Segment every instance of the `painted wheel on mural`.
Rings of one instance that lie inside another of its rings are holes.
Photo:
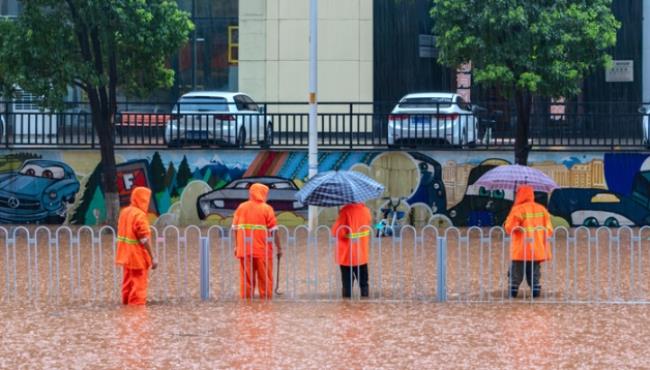
[[[453,226],[453,221],[452,223],[451,219],[444,215],[440,214],[433,214],[435,215],[431,216],[428,222],[429,225],[433,225],[435,227],[444,229]]]
[[[610,217],[606,219],[604,223],[604,226],[613,228],[617,228],[620,227],[620,223],[619,222],[616,218],[612,217]]]
[[[598,227],[599,225],[599,224],[598,220],[594,217],[587,217],[583,222],[583,226],[590,227]]]

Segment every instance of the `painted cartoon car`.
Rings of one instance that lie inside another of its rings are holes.
[[[7,223],[62,223],[65,219],[68,204],[74,202],[75,195],[79,191],[80,185],[73,170],[66,164],[56,161],[36,159],[25,161],[18,172],[0,175],[0,222]]]
[[[490,162],[486,161],[488,164],[483,163],[471,170],[468,179],[468,184],[466,192],[460,202],[448,210],[447,214],[451,223],[455,226],[477,226],[481,227],[498,226],[503,225],[513,204],[514,194],[513,190],[505,190],[499,189],[491,190],[473,184],[488,171],[496,167],[499,164],[489,164]],[[535,192],[535,201],[546,206],[548,198],[548,194],[540,192]]]
[[[198,214],[201,219],[206,219],[209,215],[216,214],[225,217],[232,215],[237,207],[243,202],[248,200],[249,196],[248,188],[255,183],[261,183],[269,187],[268,202],[276,212],[293,212],[305,218],[308,207],[295,200],[295,194],[299,190],[292,180],[276,177],[247,177],[230,182],[224,188],[207,193],[199,197],[197,201]]]
[[[643,204],[636,193],[632,197],[612,193],[606,190],[598,189],[572,188],[562,188],[553,191],[549,204],[549,213],[564,218],[570,225],[594,227],[603,226],[612,227],[642,225],[650,224],[650,210],[647,206],[647,201]]]

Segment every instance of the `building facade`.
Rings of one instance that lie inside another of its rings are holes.
[[[434,41],[430,33],[433,25],[429,16],[430,0],[320,0],[319,5],[318,91],[320,101],[375,102],[375,110],[389,110],[396,100],[409,92],[426,91],[454,91],[470,95],[474,101],[488,101],[498,97],[498,92],[471,86],[471,72],[452,70],[437,64]],[[189,13],[196,27],[188,42],[169,62],[177,73],[173,89],[155,94],[156,100],[174,100],[182,93],[193,90],[212,90],[245,91],[259,101],[307,101],[309,44],[309,0],[178,0],[179,7]],[[645,96],[650,96],[650,76],[643,76],[642,47],[643,11],[650,12],[641,0],[614,0],[612,10],[621,23],[617,45],[610,51],[614,60],[631,62],[631,80],[614,82],[607,80],[604,69],[600,69],[586,79],[578,102],[641,102],[643,98],[642,76],[648,80]],[[0,16],[15,17],[21,12],[20,0],[0,0]]]

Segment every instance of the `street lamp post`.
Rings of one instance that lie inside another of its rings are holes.
[[[642,65],[641,74],[643,102],[647,107],[650,107],[650,1],[644,0],[643,3],[643,30],[641,40],[642,49],[641,60]]]
[[[309,178],[311,178],[317,174],[318,170],[318,149],[317,142],[318,138],[317,131],[317,41],[317,14],[318,0],[311,0],[310,5],[310,31],[309,44],[310,48],[309,55],[309,138],[308,154]],[[308,221],[310,230],[315,230],[318,224],[317,209],[315,206],[309,206]]]

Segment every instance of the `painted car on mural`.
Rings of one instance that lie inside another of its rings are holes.
[[[80,186],[73,170],[65,163],[49,160],[36,159],[25,161],[18,172],[0,175],[0,222],[11,223],[62,223],[65,219],[68,204],[73,203]]]
[[[473,185],[482,175],[497,166],[493,164],[481,164],[471,170],[469,176],[467,189],[461,201],[449,209],[447,213],[449,219],[454,226],[477,226],[481,227],[498,226],[502,226],[513,204],[514,195],[512,191],[507,191],[499,189],[491,190]],[[548,198],[548,194],[540,192],[535,192],[535,201],[541,204],[546,205]]]
[[[612,193],[606,190],[600,189],[570,188],[561,188],[553,191],[549,204],[549,212],[553,215],[564,218],[571,226],[583,226],[594,227],[603,226],[612,227],[642,225],[650,225],[650,210],[647,196],[635,191],[631,197]]]
[[[295,194],[299,189],[292,180],[276,177],[248,177],[236,180],[229,183],[224,188],[207,193],[199,197],[197,201],[198,214],[201,219],[205,219],[210,215],[230,216],[241,203],[249,199],[249,189],[252,184],[257,183],[261,183],[269,187],[269,191],[267,203],[271,205],[276,213],[281,212],[293,212],[298,216],[306,217],[308,207],[295,200]]]

